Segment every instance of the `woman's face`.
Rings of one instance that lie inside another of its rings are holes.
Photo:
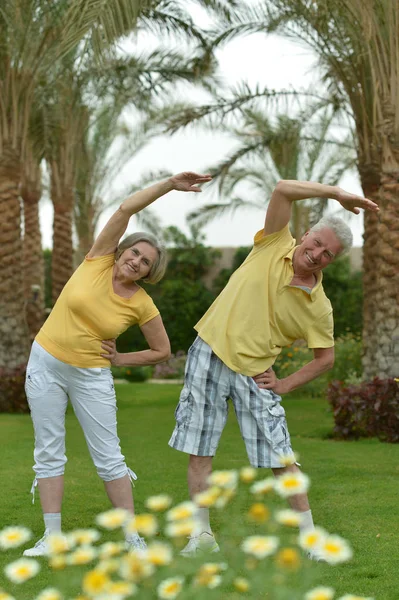
[[[140,241],[135,244],[123,252],[116,263],[119,272],[129,281],[135,281],[146,278],[152,266],[158,257],[158,251],[153,246],[146,242]]]

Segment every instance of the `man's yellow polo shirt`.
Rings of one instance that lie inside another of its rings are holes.
[[[142,326],[160,313],[149,295],[141,288],[129,298],[124,298],[116,294],[113,289],[112,279],[115,260],[114,254],[93,258],[85,259],[66,284],[49,316],[36,337],[36,341],[55,358],[73,366],[86,368],[109,367],[110,361],[100,356],[103,351],[101,344],[102,340],[116,338],[130,326],[136,324]]]
[[[295,241],[291,236],[288,225],[284,229],[265,237],[262,230],[255,234],[254,247],[244,262],[232,275],[227,285],[195,327],[199,335],[225,364],[234,371],[249,376],[257,375],[272,366],[282,349],[298,339],[305,339],[309,348],[328,348],[334,346],[332,307],[322,287],[322,276],[320,272],[316,286],[309,292],[290,284],[294,275],[292,260],[295,249]]]

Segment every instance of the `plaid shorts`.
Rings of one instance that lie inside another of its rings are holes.
[[[260,389],[251,377],[234,372],[221,361],[201,338],[197,337],[188,352],[185,376],[185,381],[175,413],[176,425],[169,443],[172,448],[197,456],[214,456],[227,419],[229,398],[233,404],[250,463],[255,467],[281,467],[280,457],[293,453],[284,410],[280,403],[282,398],[270,390]]]

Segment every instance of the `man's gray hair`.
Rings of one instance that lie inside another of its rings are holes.
[[[160,281],[163,277],[165,273],[167,262],[166,249],[153,235],[145,232],[137,232],[128,236],[121,241],[115,252],[115,260],[118,260],[122,253],[136,244],[140,242],[145,242],[151,245],[157,250],[158,256],[154,262],[147,276],[143,280],[144,282],[154,284]]]
[[[319,231],[325,228],[332,230],[338,239],[342,247],[342,251],[340,251],[338,255],[341,255],[348,252],[352,246],[353,242],[353,235],[349,227],[344,220],[338,217],[331,215],[324,217],[318,221],[315,225],[311,227],[310,231]]]

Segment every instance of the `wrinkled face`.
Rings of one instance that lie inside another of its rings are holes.
[[[306,233],[302,238],[300,244],[295,252],[294,259],[294,271],[297,273],[311,274],[320,271],[330,264],[334,260],[336,256],[342,249],[341,243],[331,229],[324,228],[318,231],[311,231]]]
[[[134,281],[146,278],[152,266],[158,257],[158,250],[148,243],[143,241],[142,241],[135,244],[123,252],[115,264],[120,272],[127,280]]]

